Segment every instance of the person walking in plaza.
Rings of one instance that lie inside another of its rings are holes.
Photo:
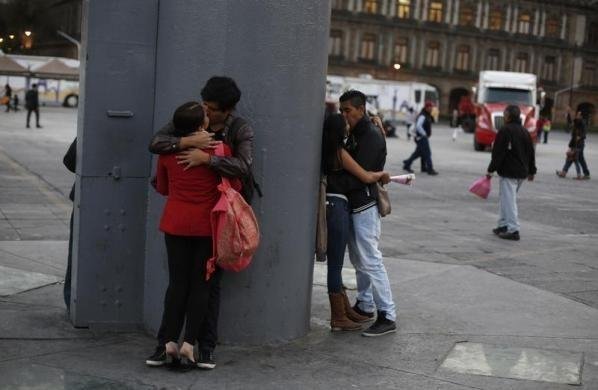
[[[160,230],[164,232],[168,259],[169,282],[164,301],[164,329],[165,353],[175,362],[180,362],[181,368],[195,368],[194,347],[202,321],[207,311],[211,280],[206,281],[207,263],[212,254],[212,232],[210,220],[210,214],[219,197],[218,185],[220,177],[204,164],[187,169],[178,163],[175,154],[164,154],[159,157],[156,172],[156,189],[159,193],[168,197],[160,223]],[[176,109],[173,117],[174,135],[183,137],[207,127],[201,102],[188,102]],[[180,349],[177,344],[185,322],[184,341]]]
[[[6,105],[6,109],[5,112],[9,112],[11,107],[12,91],[12,89],[9,84],[6,84],[4,88],[4,94],[1,100],[2,104]]]
[[[356,302],[353,308],[359,315],[374,318],[374,311],[377,311],[376,321],[361,334],[365,336],[379,336],[396,331],[396,312],[388,277],[378,245],[381,231],[381,218],[377,208],[378,194],[376,185],[359,183],[347,193],[351,212],[349,236],[349,255],[356,272],[358,293]],[[362,92],[351,90],[340,96],[340,109],[349,126],[349,135],[346,148],[350,155],[365,171],[378,172],[384,169],[387,151],[385,138],[367,116],[365,107],[366,97]]]
[[[39,96],[38,91],[37,84],[32,84],[31,88],[26,92],[25,99],[25,104],[27,111],[26,127],[30,129],[30,121],[31,113],[34,112],[36,119],[36,127],[41,128],[40,122],[39,103]]]
[[[332,114],[325,120],[323,128],[321,171],[327,177],[326,196],[327,248],[326,252],[327,266],[327,284],[331,313],[330,327],[332,331],[349,331],[362,329],[360,323],[369,321],[369,317],[361,315],[354,311],[349,302],[346,292],[343,287],[342,274],[343,263],[349,237],[350,214],[347,193],[354,185],[361,186],[365,183],[371,184],[381,180],[387,184],[390,176],[384,172],[369,172],[360,167],[344,148],[344,140],[346,136],[347,124],[343,116],[339,114]]]
[[[422,162],[422,171],[426,172],[430,175],[436,175],[439,173],[434,170],[431,155],[431,150],[429,141],[432,131],[432,124],[433,120],[431,115],[434,105],[431,101],[426,101],[424,107],[417,118],[415,126],[415,135],[416,149],[408,159],[403,161],[403,170],[412,173],[411,165],[417,158],[421,158]]]
[[[201,165],[208,167],[219,175],[240,179],[243,186],[240,192],[249,204],[255,190],[260,194],[259,187],[254,186],[253,176],[251,172],[253,143],[253,130],[245,120],[235,115],[234,110],[241,97],[241,92],[234,80],[228,77],[215,76],[209,79],[201,91],[202,103],[206,115],[209,119],[209,126],[206,130],[179,137],[172,122],[168,123],[155,134],[150,143],[149,150],[155,154],[175,154],[179,164],[188,168]],[[216,366],[214,351],[216,346],[220,297],[220,280],[222,276],[222,270],[217,268],[211,279],[209,304],[207,313],[200,327],[198,340],[199,354],[198,367],[204,369],[212,369]],[[165,345],[165,316],[157,334],[158,344],[153,355],[146,359],[146,364],[150,366],[160,366],[166,362]],[[232,157],[213,156],[206,152],[221,141],[232,149]]]
[[[576,171],[578,180],[590,180],[590,174],[584,154],[586,134],[586,127],[582,117],[581,112],[578,112],[572,126],[571,137],[570,141],[569,141],[566,161],[562,169],[556,171],[557,176],[564,178],[566,177],[568,171],[572,164],[575,164]]]
[[[517,194],[524,180],[533,181],[536,172],[535,153],[532,139],[528,131],[521,124],[519,106],[511,105],[506,107],[504,114],[505,125],[499,129],[493,145],[491,161],[487,170],[487,176],[491,177],[493,172],[497,172],[499,176],[499,217],[497,226],[492,232],[504,240],[520,240],[520,226],[518,218]]]

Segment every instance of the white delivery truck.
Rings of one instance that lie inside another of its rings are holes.
[[[332,75],[327,75],[327,101],[330,102],[338,101],[338,97],[344,92],[351,89],[359,90],[367,96],[369,105],[373,108],[386,119],[401,123],[407,122],[410,108],[417,112],[422,109],[426,101],[432,101],[436,107],[433,116],[438,119],[439,94],[436,88],[428,84],[416,82],[398,81],[373,79],[370,75],[363,75],[359,77],[347,77]]]

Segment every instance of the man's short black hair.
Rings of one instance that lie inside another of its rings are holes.
[[[175,130],[174,134],[180,137],[185,136],[198,130],[199,127],[203,124],[204,118],[204,112],[201,103],[193,101],[182,104],[176,109],[172,120]]]
[[[218,105],[220,110],[225,110],[234,109],[241,97],[241,92],[233,79],[229,77],[221,76],[214,76],[209,79],[201,91],[201,96],[203,101],[216,102]]]
[[[364,106],[365,108],[366,102],[366,95],[363,93],[359,91],[355,90],[349,90],[344,93],[340,96],[339,101],[342,103],[346,101],[349,101],[352,106],[357,108],[358,107]]]
[[[505,118],[505,122],[522,124],[521,123],[521,112],[518,106],[514,105],[510,105],[505,108],[505,112],[507,113],[508,118],[509,119]]]

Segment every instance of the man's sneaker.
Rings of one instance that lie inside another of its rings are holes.
[[[355,312],[360,315],[369,318],[367,319],[371,319],[374,317],[374,313],[372,312],[367,312],[360,309],[359,306],[360,301],[358,300],[356,300],[356,302],[354,306],[352,307]]]
[[[589,175],[584,175],[582,179],[585,180],[590,180],[590,175],[588,174]]]
[[[395,321],[387,320],[384,312],[379,311],[376,321],[366,330],[362,332],[362,336],[371,337],[375,337],[384,335],[389,333],[396,332],[396,325]]]
[[[505,226],[501,226],[503,227],[498,227],[492,230],[492,231],[495,235],[499,235],[500,233],[507,232],[507,227]]]
[[[215,368],[216,367],[216,363],[214,359],[214,356],[213,351],[209,350],[200,350],[199,353],[199,358],[197,364],[198,368],[210,370]]]
[[[499,238],[509,240],[513,240],[517,241],[520,240],[520,236],[518,231],[512,232],[506,232],[506,231],[498,234]]]
[[[161,366],[165,364],[167,360],[166,349],[165,351],[165,346],[161,345],[157,346],[155,351],[153,355],[152,355],[146,359],[146,365],[153,367],[156,367]]]
[[[438,172],[432,169],[427,171],[428,175],[438,175]]]

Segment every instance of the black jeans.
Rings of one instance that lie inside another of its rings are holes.
[[[197,341],[200,349],[213,351],[216,346],[218,335],[218,323],[220,299],[220,284],[222,276],[222,270],[217,267],[210,280],[209,287],[209,295],[207,309],[200,326],[198,330]],[[166,311],[164,311],[162,318],[160,327],[157,335],[158,345],[162,346],[166,344],[167,340],[166,327],[167,322],[166,317]],[[210,240],[210,254],[211,252],[211,238]]]
[[[36,120],[36,126],[40,126],[39,121],[39,110],[38,108],[30,109],[28,107],[27,111],[27,115],[26,124],[28,127],[30,124],[30,117],[32,112],[36,113],[35,114]]]
[[[188,237],[165,234],[166,247],[168,256],[169,278],[169,284],[165,296],[162,328],[164,326],[163,337],[164,343],[172,341],[177,343],[185,321],[184,341],[191,344],[195,343],[208,308],[208,304],[210,292],[210,286],[213,280],[205,281],[207,260],[212,256],[212,237]]]
[[[70,220],[68,251],[67,262],[67,269],[65,275],[65,280],[63,290],[63,295],[65,304],[68,312],[70,311],[71,289],[71,279],[72,257],[73,233],[73,226],[74,210],[72,210]]]
[[[422,167],[422,171],[433,171],[433,166],[431,158],[431,151],[428,138],[426,137],[421,137],[416,140],[416,149],[412,154],[407,160],[403,161],[403,167],[410,168],[414,160],[421,157]]]

